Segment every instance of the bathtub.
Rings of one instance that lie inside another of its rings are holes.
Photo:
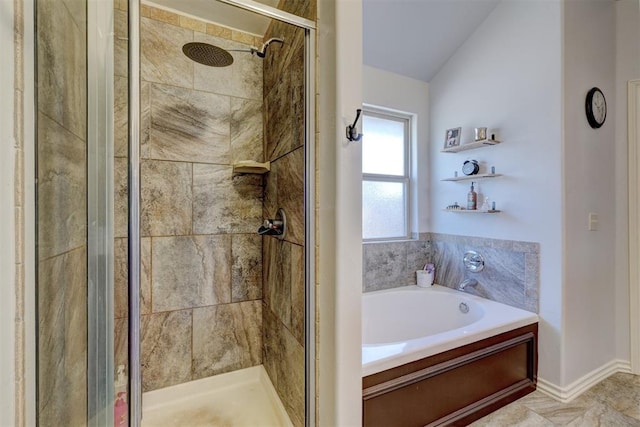
[[[538,322],[538,316],[534,313],[441,286],[435,285],[429,288],[420,288],[416,286],[408,286],[387,290],[364,293],[362,301],[363,325],[362,365],[362,377],[367,376],[474,342],[511,330]],[[463,313],[460,308],[461,303],[465,305],[469,312]]]
[[[362,394],[363,427],[379,427],[393,425],[467,425],[493,411],[534,391],[537,383],[537,346],[538,318],[537,314],[436,285],[425,289],[412,286],[367,293],[363,297]]]

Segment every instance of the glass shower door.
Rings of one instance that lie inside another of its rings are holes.
[[[36,175],[37,333],[37,419],[40,426],[59,426],[108,425],[113,423],[113,382],[112,331],[113,269],[112,158],[109,154],[113,149],[111,104],[113,85],[109,67],[113,65],[111,45],[112,2],[93,0],[36,0],[36,129]]]

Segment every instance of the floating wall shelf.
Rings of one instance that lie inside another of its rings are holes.
[[[467,176],[466,175],[462,176],[455,177],[451,177],[440,180],[442,181],[457,181],[474,180],[478,180],[488,178],[493,178],[502,176],[502,174],[496,174],[486,173],[484,174],[479,174]]]
[[[492,214],[499,213],[502,211],[498,210],[478,210],[458,209],[444,209],[444,211],[449,212],[455,213],[472,214]]]
[[[248,160],[242,160],[244,161],[239,161],[233,164],[233,173],[254,174],[264,174],[270,171],[270,162],[264,162],[264,163]]]
[[[501,143],[501,141],[493,140],[480,140],[459,145],[459,146],[452,147],[441,150],[441,152],[446,153],[454,153],[483,147],[489,145],[489,146],[496,145]]]

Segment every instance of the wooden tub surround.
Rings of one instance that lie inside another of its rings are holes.
[[[367,376],[363,378],[363,425],[384,427],[395,426],[464,426],[536,390],[537,374],[537,342],[538,324],[535,323],[438,354]]]

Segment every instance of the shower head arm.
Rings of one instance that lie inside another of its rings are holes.
[[[229,52],[240,52],[253,53],[258,50],[256,49],[258,48],[252,47],[248,49],[224,49],[227,50]]]
[[[259,49],[253,46],[247,49],[226,49],[227,51],[232,52],[241,52],[250,53],[259,57],[264,58],[266,54],[266,51],[269,45],[274,42],[284,44],[284,38],[280,37],[273,37],[263,43],[262,47]]]

